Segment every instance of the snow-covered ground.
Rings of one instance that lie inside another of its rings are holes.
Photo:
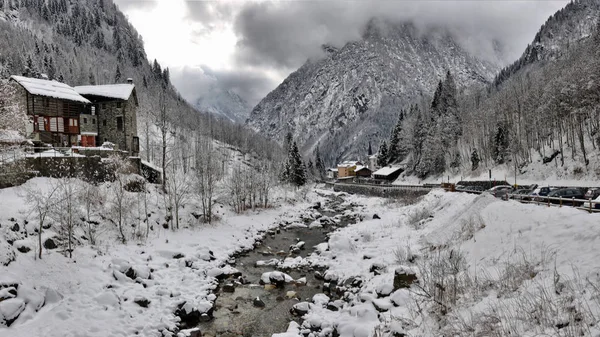
[[[302,201],[292,204],[279,198],[273,198],[276,208],[237,215],[227,210],[227,206],[217,208],[220,221],[212,225],[198,223],[192,215],[197,209],[188,205],[183,213],[182,228],[176,231],[162,228],[165,212],[160,194],[154,188],[150,195],[151,231],[147,241],[143,237],[133,238],[137,230],[132,225],[140,222],[131,217],[126,230],[128,243],[118,243],[116,226],[100,216],[98,244],[91,246],[87,241],[81,228],[76,229],[74,236],[83,243],[75,246],[72,260],[64,256],[61,240],[57,237],[58,227],[55,220],[48,220],[52,225],[43,232],[43,241],[51,237],[59,246],[55,249],[44,249],[42,260],[37,259],[36,215],[28,212],[25,197],[25,189],[38,189],[40,193],[47,191],[56,180],[36,177],[22,187],[0,190],[0,336],[26,337],[37,336],[161,336],[161,329],[166,337],[178,321],[173,312],[185,301],[184,309],[197,309],[200,313],[210,310],[214,296],[210,294],[216,283],[215,276],[231,272],[231,267],[223,267],[226,260],[234,253],[252,247],[263,231],[277,224],[282,217],[288,219],[308,205]],[[7,328],[1,326],[11,319],[17,311],[21,315]],[[320,199],[312,192],[309,197],[312,201]],[[25,253],[16,250],[23,247],[32,249]],[[293,192],[287,192],[288,200],[294,197]]]
[[[407,336],[576,336],[597,336],[600,332],[598,325],[600,321],[600,262],[598,258],[600,214],[589,214],[573,208],[552,208],[496,199],[489,195],[474,195],[437,191],[430,193],[415,205],[402,206],[385,199],[352,196],[353,201],[367,205],[372,215],[377,214],[381,219],[366,220],[355,225],[340,229],[331,236],[328,245],[319,246],[319,252],[308,258],[311,263],[327,267],[326,280],[332,280],[345,291],[341,301],[314,299],[303,325],[299,329],[293,322],[288,332],[279,336],[290,337],[314,331],[307,336],[327,336],[335,329],[343,337],[391,336],[392,332],[403,333]],[[394,286],[395,271],[416,275],[418,280],[407,289]],[[351,285],[357,278],[363,282],[360,286]],[[331,304],[342,309],[336,311]]]

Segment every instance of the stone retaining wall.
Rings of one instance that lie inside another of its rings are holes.
[[[416,197],[424,195],[430,192],[432,189],[420,188],[406,188],[378,186],[357,185],[347,184],[333,184],[334,191],[339,192],[344,192],[354,194],[360,194],[370,196],[393,198],[408,197]]]

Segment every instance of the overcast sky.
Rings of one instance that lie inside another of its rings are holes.
[[[498,41],[504,48],[507,62],[516,59],[548,17],[566,4],[568,0],[509,1],[505,0],[423,1],[395,0],[369,1],[306,0],[298,1],[249,1],[233,0],[211,1],[159,0],[115,0],[144,39],[146,51],[150,59],[156,58],[161,64],[171,69],[173,82],[185,98],[192,101],[206,85],[218,85],[234,91],[254,105],[288,75],[304,63],[307,58],[320,56],[320,46],[327,43],[339,46],[358,37],[370,17],[380,17],[401,21],[411,20],[420,26],[443,25],[460,35],[463,45],[482,56],[490,56],[492,41]]]

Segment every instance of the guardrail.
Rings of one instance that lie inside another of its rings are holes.
[[[515,194],[508,194],[508,198],[514,200],[518,201],[522,203],[542,205],[549,207],[562,207],[563,205],[569,207],[573,207],[593,213],[596,212],[600,212],[600,209],[596,209],[596,205],[600,203],[600,201],[596,201],[591,199],[583,199],[555,197],[541,196],[531,196]],[[551,201],[556,201],[559,203],[554,203]]]
[[[379,184],[357,183],[347,183],[329,182],[328,184],[336,185],[341,186],[359,186],[370,187],[390,189],[394,189],[417,190],[430,190],[435,188],[439,188],[439,186],[414,185],[401,185],[383,184]]]
[[[543,205],[549,207],[572,207],[592,213],[600,213],[600,209],[596,209],[595,205],[600,204],[600,201],[596,201],[592,199],[583,199],[555,197],[526,195],[520,194],[506,194],[505,200],[510,199],[526,204],[530,204]],[[464,191],[460,190],[455,192],[478,194],[482,194],[487,191]],[[551,201],[556,201],[559,203],[554,203]]]

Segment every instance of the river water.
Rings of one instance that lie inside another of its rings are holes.
[[[281,271],[287,273],[295,280],[306,278],[306,284],[289,283],[281,288],[260,284],[261,275],[266,272],[277,270],[277,266],[256,266],[257,261],[282,260],[286,257],[306,257],[314,251],[314,246],[327,241],[329,233],[340,227],[356,222],[358,217],[347,210],[352,210],[355,206],[343,204],[343,198],[328,195],[328,200],[320,207],[315,207],[320,216],[327,219],[337,218],[336,223],[326,221],[324,227],[308,228],[287,228],[283,223],[278,229],[265,233],[265,239],[251,251],[240,254],[231,264],[241,272],[243,281],[238,278],[222,280],[215,292],[217,296],[212,320],[199,325],[203,336],[235,337],[239,336],[250,337],[265,337],[280,332],[285,332],[290,321],[294,320],[301,323],[299,318],[289,312],[293,305],[302,301],[310,301],[315,294],[322,292],[323,281],[315,279],[315,270],[308,266]],[[290,246],[305,242],[303,250],[290,253]],[[264,303],[264,307],[256,307],[254,302],[257,297]],[[231,290],[231,285],[234,285],[234,292],[227,292]],[[313,222],[307,218],[306,224]]]

